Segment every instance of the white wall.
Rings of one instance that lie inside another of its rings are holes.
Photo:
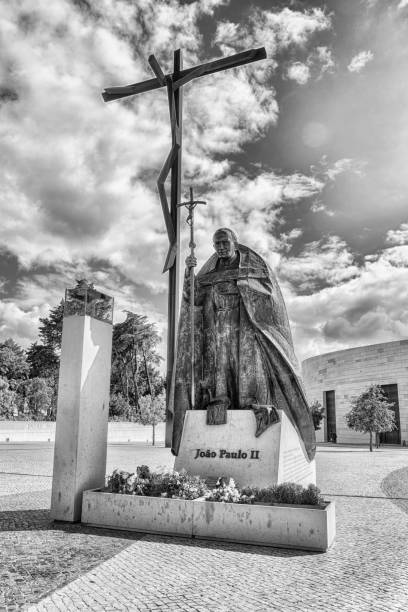
[[[393,342],[354,348],[321,355],[305,360],[302,365],[303,378],[309,403],[317,400],[323,405],[323,391],[335,390],[337,441],[341,443],[364,443],[368,441],[368,435],[356,432],[348,428],[344,416],[351,408],[350,403],[352,398],[358,395],[371,384],[398,384],[398,391],[401,432],[401,444],[404,439],[408,444],[408,340],[402,340]],[[324,420],[320,430],[315,433],[318,442],[324,440]]]
[[[55,422],[31,421],[0,421],[0,443],[8,442],[55,442]],[[109,422],[108,427],[108,443],[146,442],[152,443],[152,426],[145,426],[130,422]],[[161,423],[156,426],[156,443],[164,443],[165,427],[165,423]]]

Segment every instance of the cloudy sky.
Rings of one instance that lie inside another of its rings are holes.
[[[185,67],[254,47],[266,46],[268,60],[198,79],[184,88],[184,124],[183,191],[190,185],[209,203],[197,212],[197,252],[200,263],[211,253],[211,235],[219,225],[234,227],[240,239],[263,255],[277,272],[284,293],[299,358],[346,347],[398,339],[408,335],[408,78],[408,0],[337,0],[321,1],[167,0],[0,0],[1,75],[0,80],[0,340],[11,336],[26,347],[37,337],[38,319],[59,302],[66,286],[85,276],[116,299],[116,320],[123,319],[123,308],[146,314],[166,332],[167,277],[161,273],[168,246],[155,181],[169,149],[170,137],[166,94],[163,89],[108,104],[102,103],[101,90],[108,85],[124,85],[153,77],[146,59],[152,51],[169,72],[174,48],[182,47]],[[183,225],[183,260],[187,250],[187,233]]]

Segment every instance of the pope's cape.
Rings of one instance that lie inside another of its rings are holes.
[[[283,410],[294,426],[303,442],[305,452],[310,461],[314,458],[316,446],[313,422],[302,385],[297,361],[294,353],[292,337],[284,301],[275,275],[263,259],[248,247],[238,244],[237,249],[240,255],[239,268],[234,272],[239,292],[248,317],[256,333],[261,349],[268,379],[273,386],[277,407]],[[172,451],[176,456],[178,453],[186,410],[191,409],[190,390],[190,336],[188,300],[183,299],[181,308],[178,333],[177,357],[174,384],[173,406],[169,409],[173,414],[173,428]],[[218,257],[215,253],[204,265],[195,277],[196,286],[210,284],[215,272]],[[200,334],[200,317],[196,315],[196,339]],[[201,356],[196,354],[196,359]],[[198,348],[200,343],[196,342]]]

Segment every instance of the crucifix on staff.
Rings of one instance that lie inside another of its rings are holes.
[[[172,139],[171,149],[159,175],[157,182],[158,189],[169,242],[169,247],[164,266],[163,272],[169,271],[167,354],[167,408],[171,399],[174,364],[176,353],[176,337],[177,319],[179,308],[179,272],[180,226],[181,173],[182,151],[182,94],[183,86],[196,78],[243,65],[266,58],[266,50],[261,47],[199,65],[191,68],[183,69],[182,54],[180,48],[174,52],[173,72],[169,74],[164,73],[154,55],[150,55],[148,61],[155,75],[153,79],[125,86],[106,88],[102,95],[105,102],[111,101],[165,87],[167,88]],[[166,429],[166,446],[170,446],[172,422],[167,418]],[[170,205],[167,198],[165,186],[166,179],[171,172]]]

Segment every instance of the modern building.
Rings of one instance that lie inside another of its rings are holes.
[[[344,415],[351,410],[351,400],[365,390],[371,384],[377,384],[381,386],[389,402],[393,402],[396,420],[397,430],[379,435],[381,443],[408,445],[408,340],[397,341],[353,348],[320,355],[305,360],[302,364],[303,378],[309,403],[318,400],[325,408],[325,418],[322,422],[321,429],[316,431],[317,442],[330,441],[335,437],[339,443],[365,443],[368,439],[368,434],[362,434],[348,428]]]

